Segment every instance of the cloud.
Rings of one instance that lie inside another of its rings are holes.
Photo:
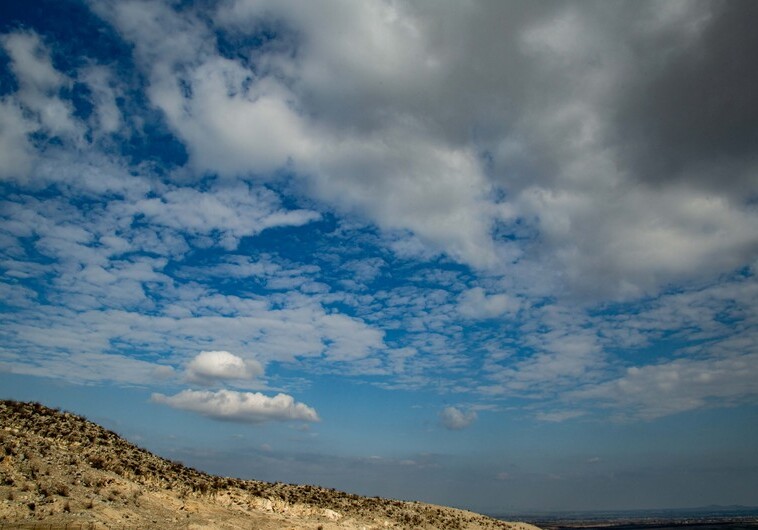
[[[643,3],[601,11],[577,4],[465,4],[445,7],[371,2],[350,7],[324,0],[304,9],[298,3],[229,1],[208,12],[199,7],[175,10],[169,2],[100,1],[90,5],[134,45],[134,62],[148,80],[144,91],[190,154],[189,173],[277,183],[285,171],[301,193],[376,224],[389,234],[405,234],[392,244],[396,252],[425,257],[441,251],[457,261],[513,278],[519,289],[528,289],[532,274],[565,294],[597,300],[654,295],[660,287],[730,272],[755,256],[758,220],[752,204],[755,160],[748,147],[756,132],[750,89],[755,83],[751,53],[732,53],[729,38],[751,39],[743,4],[724,6],[692,4],[663,9]],[[98,136],[121,128],[116,73],[101,65],[80,69],[75,79],[54,70],[43,42],[31,32],[18,32],[3,38],[21,87],[0,109],[13,126],[0,130],[0,148],[8,152],[8,172],[27,172],[33,159],[25,134],[39,128],[77,138],[83,129],[56,91],[76,80],[89,85],[94,112],[89,121]],[[256,210],[240,188],[229,184],[229,194],[170,190],[160,199],[146,198],[138,205],[155,224],[191,226],[184,199],[197,202],[196,231],[220,229],[219,242],[227,248],[268,226],[296,226],[319,218],[313,211],[278,209],[234,223],[234,213]],[[233,57],[223,52],[216,34],[240,45]],[[337,47],[327,34],[356,45]],[[714,82],[717,67],[730,82]],[[29,122],[19,110],[23,108],[38,117]],[[258,31],[270,36],[257,48]]]
[[[726,358],[698,359],[682,359],[651,365],[629,367],[621,377],[590,388],[580,390],[570,393],[571,398],[596,401],[602,406],[615,409],[621,417],[628,419],[633,418],[649,420],[682,412],[714,406],[731,406],[755,399],[758,395],[754,382],[758,376],[758,353],[751,352]]]
[[[71,84],[71,80],[56,70],[53,66],[48,51],[35,32],[16,32],[2,36],[0,42],[11,57],[11,67],[17,79],[19,90],[15,95],[19,103],[28,111],[32,113],[39,126],[50,135],[79,140],[83,130],[73,117],[73,105],[59,97],[58,93],[60,89]]]
[[[452,406],[448,406],[443,409],[439,415],[442,426],[449,430],[462,430],[471,425],[477,418],[477,413],[474,411],[463,412],[458,408]]]
[[[736,366],[755,341],[755,266],[758,249],[755,173],[754,33],[748,22],[755,8],[741,3],[625,3],[601,10],[583,3],[361,3],[228,0],[218,4],[95,0],[87,4],[119,31],[133,57],[103,65],[85,42],[71,57],[50,35],[18,30],[0,37],[8,58],[0,104],[0,177],[11,180],[0,206],[3,288],[14,311],[2,312],[5,368],[87,382],[108,379],[98,366],[128,366],[116,378],[119,385],[158,380],[149,374],[184,366],[193,382],[230,380],[231,366],[250,377],[259,371],[244,354],[216,360],[196,357],[197,352],[248,352],[267,367],[278,362],[305,378],[313,374],[374,375],[385,388],[435,388],[442,392],[474,392],[493,399],[530,397],[546,405],[537,418],[559,421],[566,410],[606,409],[646,417],[755,399]],[[164,141],[190,156],[187,162],[164,151]],[[732,393],[701,383],[710,376],[721,381]],[[648,394],[671,400],[666,408],[644,398]]]
[[[269,397],[260,393],[240,392],[225,390],[220,390],[216,392],[206,391],[185,390],[170,397],[159,393],[152,394],[152,401],[172,407],[197,413],[218,420],[257,424],[272,421],[301,421],[316,422],[321,420],[314,409],[302,403],[296,402],[292,396],[280,393],[273,397]]]
[[[225,351],[203,351],[191,360],[186,366],[185,373],[188,380],[195,383],[210,384],[225,380],[243,379],[249,379],[263,375],[264,370],[260,362],[252,359],[244,359]]]
[[[473,319],[485,319],[498,317],[507,313],[512,315],[518,311],[520,304],[518,300],[506,294],[499,294],[487,295],[483,288],[478,287],[467,290],[460,295],[458,309],[462,316]]]
[[[319,10],[308,10],[308,18],[298,14],[303,9],[291,5],[269,5],[271,15],[281,12],[310,45],[303,49],[304,61],[286,61],[284,54],[275,54],[256,72],[243,62],[225,58],[207,45],[211,29],[189,10],[182,15],[159,3],[119,2],[114,10],[100,10],[135,44],[137,61],[149,73],[151,101],[164,112],[173,130],[188,145],[192,164],[198,172],[212,172],[231,178],[236,176],[265,175],[282,169],[294,170],[310,195],[328,201],[348,213],[366,215],[384,229],[411,230],[428,245],[446,251],[457,259],[479,266],[491,266],[497,256],[488,237],[491,221],[486,196],[490,190],[474,150],[467,146],[447,146],[423,127],[416,116],[400,117],[357,132],[352,125],[331,122],[332,113],[346,102],[328,104],[332,112],[315,112],[327,119],[316,122],[308,118],[317,108],[306,109],[313,90],[322,90],[311,85],[323,82],[310,76],[321,65],[332,71],[341,52],[318,37],[324,32],[320,25],[328,20]],[[385,50],[393,66],[388,73],[402,83],[412,67],[405,58],[417,45],[413,33],[393,18],[371,18],[379,5],[353,9],[334,30],[357,35],[353,22],[374,26],[371,31],[395,33],[413,48],[399,44]],[[259,6],[238,4],[229,8],[236,13],[232,17],[222,8],[217,17],[221,21],[237,21],[225,29],[242,34],[255,24]],[[340,77],[364,85],[361,76],[378,74],[364,68],[376,61],[340,61]],[[174,27],[187,47],[177,47],[175,39],[163,39],[166,27]],[[299,83],[287,83],[286,80],[297,75]],[[248,18],[252,25],[237,24]],[[189,50],[203,50],[194,56]]]
[[[235,249],[242,237],[255,235],[268,228],[287,226],[299,226],[320,219],[320,214],[314,211],[298,209],[288,210],[281,207],[279,195],[265,188],[240,184],[228,186],[220,186],[205,192],[188,187],[175,187],[167,189],[158,197],[143,198],[132,203],[122,203],[120,214],[148,218],[153,225],[162,226],[201,236],[214,236],[222,247],[230,250]],[[119,207],[114,204],[114,209]]]
[[[31,169],[34,159],[34,150],[28,139],[27,135],[37,129],[36,125],[25,119],[22,109],[14,102],[6,101],[0,101],[0,152],[3,156],[4,162],[0,167],[0,179],[23,179]]]
[[[758,156],[752,147],[758,140],[758,105],[750,95],[758,90],[758,61],[752,51],[758,48],[758,39],[747,21],[758,15],[758,6],[752,3],[727,3],[693,5],[664,26],[666,31],[646,29],[657,38],[655,48],[668,50],[661,56],[642,54],[634,66],[628,90],[620,91],[612,131],[623,139],[625,148],[621,152],[623,158],[634,170],[635,178],[658,189],[678,184],[699,188],[736,199],[757,196],[758,188],[754,175],[758,166]],[[683,34],[682,28],[697,28]]]
[[[529,396],[533,398],[543,398],[554,397],[579,385],[594,383],[607,377],[607,355],[593,325],[600,325],[570,307],[548,305],[531,310],[523,319],[518,341],[507,341],[507,346],[491,350],[484,368],[490,383],[482,386],[480,390],[487,394],[498,395]]]
[[[537,413],[535,417],[540,421],[551,422],[561,422],[582,416],[585,414],[583,411],[577,410],[565,410],[561,411],[557,411],[543,412]]]
[[[12,61],[12,69],[20,85],[41,93],[56,91],[67,82],[65,77],[54,68],[51,62],[48,51],[43,45],[38,35],[33,32],[16,32],[2,36],[2,43]]]
[[[685,180],[672,179],[666,192],[640,185],[650,172],[635,162],[662,158],[631,147],[622,130],[626,122],[640,123],[640,139],[659,116],[643,99],[660,91],[627,88],[642,83],[676,85],[671,69],[655,70],[660,54],[644,44],[654,38],[671,45],[663,59],[698,82],[706,80],[709,64],[724,64],[724,35],[741,20],[737,7],[704,9],[700,4],[662,11],[643,4],[612,10],[593,10],[577,4],[558,6],[476,4],[443,8],[369,2],[348,8],[326,0],[306,9],[290,2],[252,2],[240,0],[223,4],[207,19],[191,8],[178,13],[164,3],[119,2],[111,11],[95,5],[135,46],[136,60],[151,80],[148,96],[165,114],[172,129],[187,144],[194,169],[232,177],[252,174],[261,179],[284,168],[295,176],[302,191],[345,212],[366,217],[386,231],[409,231],[418,246],[395,244],[396,252],[442,251],[457,261],[505,274],[538,268],[546,282],[557,281],[570,293],[592,298],[632,298],[651,293],[673,280],[697,278],[737,268],[756,251],[756,214],[732,193],[712,187],[705,191]],[[242,48],[234,59],[225,56],[213,46],[213,30],[241,43],[266,27],[277,36],[263,48]],[[718,156],[707,173],[749,182],[749,154],[743,148],[728,160]],[[672,125],[677,115],[698,116],[697,96],[681,99],[673,87]],[[514,234],[528,229],[534,246],[493,239],[493,228]],[[733,82],[731,102],[751,99],[743,83]],[[623,64],[639,65],[648,73],[642,81],[626,82],[638,71]],[[356,46],[335,46],[326,33]],[[496,298],[484,313],[498,313]],[[746,138],[755,132],[745,117]],[[507,28],[491,24],[507,19]],[[468,35],[462,42],[449,35]],[[740,55],[740,65],[753,60]]]
[[[124,119],[117,103],[117,98],[124,96],[117,87],[117,81],[112,71],[103,66],[91,66],[82,70],[78,76],[79,80],[87,84],[92,94],[92,101],[94,108],[94,120],[93,129],[100,134],[109,134],[118,132],[124,124]]]
[[[174,377],[175,372],[172,366],[166,364],[150,362],[123,355],[94,352],[74,352],[66,351],[76,340],[73,333],[67,336],[59,335],[55,342],[50,341],[48,349],[59,348],[64,352],[53,352],[44,357],[36,356],[32,364],[26,356],[19,355],[13,350],[1,350],[0,371],[41,377],[60,378],[79,384],[85,384],[109,382],[124,385],[161,384]]]

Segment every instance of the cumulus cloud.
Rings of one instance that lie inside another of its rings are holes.
[[[152,394],[152,401],[172,407],[197,413],[210,418],[226,421],[257,424],[269,421],[289,421],[294,420],[312,422],[321,421],[316,410],[300,402],[296,402],[292,396],[280,393],[270,398],[261,393],[239,392],[227,390],[220,390],[216,392],[206,391],[185,390],[170,397],[159,393]]]
[[[194,168],[230,177],[254,174],[262,176],[280,169],[294,169],[309,194],[338,206],[344,211],[365,215],[385,229],[411,230],[427,244],[475,266],[492,266],[497,255],[488,234],[492,220],[486,197],[490,189],[474,149],[465,145],[444,145],[415,115],[399,116],[356,133],[354,125],[333,122],[333,112],[346,103],[343,96],[339,105],[327,102],[329,112],[316,112],[326,120],[314,122],[311,95],[324,80],[310,78],[322,66],[330,72],[339,62],[340,76],[365,87],[363,76],[390,75],[405,84],[414,64],[407,59],[410,49],[415,60],[424,60],[413,31],[400,21],[395,9],[377,4],[350,8],[349,16],[333,30],[362,43],[358,22],[372,32],[395,34],[409,44],[361,52],[387,54],[389,71],[376,73],[364,68],[377,61],[342,60],[333,55],[341,52],[319,38],[334,6],[322,6],[301,16],[302,6],[273,3],[264,11],[254,4],[237,4],[222,8],[216,18],[229,30],[243,36],[258,16],[279,15],[308,41],[303,62],[286,60],[287,55],[272,53],[272,57],[255,57],[264,65],[254,71],[246,63],[225,58],[207,45],[211,28],[188,11],[181,15],[161,3],[119,2],[114,9],[102,11],[136,46],[136,57],[151,79],[149,94],[154,104],[163,110],[176,134],[187,144]],[[177,48],[175,38],[163,39],[168,25],[188,44]],[[227,24],[228,20],[250,20],[251,25]],[[294,76],[299,83],[285,83]],[[188,50],[204,50],[193,55]]]
[[[370,2],[349,7],[325,0],[306,8],[291,2],[229,1],[206,13],[200,7],[175,10],[168,2],[101,1],[90,4],[134,45],[135,61],[150,81],[145,92],[187,148],[195,173],[272,180],[283,170],[294,175],[304,193],[370,219],[385,230],[409,231],[417,243],[468,264],[506,273],[538,268],[547,282],[554,280],[585,296],[632,298],[656,292],[663,285],[730,271],[756,254],[756,214],[750,205],[755,159],[748,147],[755,134],[750,88],[755,82],[749,45],[733,47],[730,39],[752,40],[744,3],[714,6],[696,3],[665,9],[645,3],[598,11],[581,5],[467,4],[450,7]],[[72,106],[56,94],[73,80],[55,70],[43,42],[33,33],[17,32],[2,39],[21,88],[0,106],[9,126],[0,130],[0,147],[8,154],[5,172],[28,172],[32,157],[26,134],[38,128],[67,137],[81,136],[82,127],[72,116]],[[241,237],[271,225],[298,225],[318,218],[312,212],[275,210],[234,227],[227,212],[256,209],[215,193],[180,198],[178,189],[157,205],[152,197],[139,205],[153,221],[166,225],[189,221],[176,201],[195,200],[200,207],[197,224],[222,230],[221,242],[231,249]],[[79,72],[79,79],[90,87],[96,134],[115,132],[122,124],[111,71],[94,65]],[[243,46],[230,58],[215,43],[218,30],[235,42],[249,42],[269,27],[276,38],[259,48]],[[536,241],[516,248],[492,235],[524,230]],[[730,82],[712,82],[717,67]],[[21,108],[37,117],[29,122]]]
[[[190,8],[177,13],[167,3],[100,2],[93,5],[135,45],[136,60],[151,80],[148,95],[187,146],[195,169],[231,177],[252,174],[259,178],[283,168],[296,174],[304,191],[345,211],[365,216],[385,230],[410,231],[422,245],[473,266],[507,273],[519,259],[584,296],[632,298],[652,293],[673,280],[696,278],[737,268],[756,251],[756,214],[732,190],[698,186],[684,178],[651,177],[673,156],[686,161],[708,141],[708,127],[679,127],[677,115],[706,124],[698,90],[681,87],[704,84],[715,95],[722,85],[712,83],[711,65],[731,64],[727,35],[745,30],[739,7],[712,7],[696,4],[664,10],[645,3],[611,10],[590,9],[582,5],[470,4],[443,7],[370,2],[348,7],[329,0],[314,2],[306,9],[296,3],[237,0],[222,4],[209,18]],[[722,148],[709,164],[685,173],[714,184],[726,180],[745,191],[753,162],[749,150]],[[749,85],[739,80],[752,60],[747,52],[738,57],[741,67],[729,69],[731,97],[717,98],[718,116],[741,117],[744,146],[754,135]],[[214,47],[212,33],[219,30],[239,42],[270,26],[278,38],[261,48],[241,50],[231,59]],[[538,244],[517,249],[492,237],[495,226],[508,233],[530,228]],[[504,302],[492,299],[482,317],[497,313]],[[652,179],[667,183],[667,192],[639,184]],[[670,95],[671,105],[644,99],[661,93]],[[667,42],[664,57],[646,42]],[[640,133],[629,140],[625,130],[630,121]],[[665,128],[655,127],[661,115],[670,115]],[[652,143],[649,130],[663,136]],[[672,68],[660,68],[659,58]]]
[[[185,374],[188,380],[195,383],[210,384],[220,381],[239,379],[249,379],[263,375],[263,366],[255,359],[245,359],[225,351],[203,351],[191,360],[186,367]]]
[[[477,419],[477,415],[475,411],[463,411],[458,408],[452,406],[448,406],[443,409],[439,415],[442,426],[449,430],[462,430],[469,426]]]

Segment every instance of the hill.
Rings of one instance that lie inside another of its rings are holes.
[[[498,521],[472,512],[422,503],[363,497],[316,486],[283,484],[214,476],[157,456],[125,440],[113,432],[74,414],[54,410],[37,403],[0,401],[0,526],[59,528],[105,528],[262,529],[370,529],[387,528],[536,530],[531,525]]]

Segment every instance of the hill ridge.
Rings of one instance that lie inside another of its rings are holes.
[[[75,414],[52,409],[41,404],[4,400],[0,405],[0,523],[60,525],[77,524],[97,528],[240,528],[279,529],[420,528],[462,530],[488,529],[535,530],[531,525],[499,521],[473,512],[417,502],[365,497],[318,486],[285,484],[215,476],[158,456],[126,440],[114,432]]]

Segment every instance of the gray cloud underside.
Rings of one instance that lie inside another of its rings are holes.
[[[120,3],[100,10],[135,46],[135,56],[151,80],[149,96],[189,148],[193,166],[225,175],[262,174],[285,165],[297,171],[310,194],[348,211],[361,212],[384,229],[409,229],[427,245],[475,267],[519,272],[518,259],[549,274],[557,268],[574,291],[595,296],[638,296],[673,281],[701,277],[738,267],[756,252],[754,139],[756,133],[750,73],[755,70],[748,3],[586,4],[475,3],[444,8],[422,3],[345,5],[327,1],[306,8],[289,2],[251,2],[240,0],[220,3],[207,24],[188,10],[181,16],[159,3]],[[265,24],[274,24],[282,38],[269,48],[240,50],[238,59],[227,58],[214,48],[212,31],[220,29],[239,39]],[[540,244],[516,248],[492,237],[493,229],[508,234],[527,222],[538,231]]]

